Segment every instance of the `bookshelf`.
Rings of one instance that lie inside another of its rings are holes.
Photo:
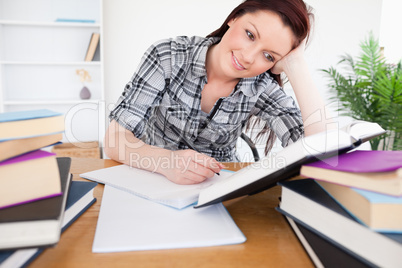
[[[102,43],[102,0],[0,0],[0,112],[36,109],[51,109],[65,114],[65,123],[66,131],[62,141],[69,142],[102,141],[104,135],[105,121]],[[84,61],[91,36],[95,32],[100,34],[100,60]],[[83,69],[90,75],[91,81],[82,82],[76,71]],[[91,97],[85,100],[80,98],[80,91],[85,85],[90,91]]]

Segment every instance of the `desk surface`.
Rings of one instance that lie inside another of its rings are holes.
[[[92,245],[101,204],[104,185],[98,184],[95,189],[94,195],[98,200],[62,234],[59,242],[56,247],[47,249],[33,261],[30,267],[120,267],[124,266],[135,267],[228,267],[314,267],[295,235],[281,214],[275,210],[280,194],[280,188],[277,186],[258,194],[241,199],[235,202],[224,203],[236,223],[247,238],[246,243],[234,245],[199,248],[179,249],[147,251],[139,251],[116,253],[92,253]],[[74,180],[83,180],[79,174],[97,169],[114,166],[120,164],[112,160],[73,158],[71,171]],[[236,170],[240,168],[241,164],[227,163],[228,169]]]

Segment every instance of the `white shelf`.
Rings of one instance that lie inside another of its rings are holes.
[[[87,61],[77,62],[34,62],[26,61],[28,62],[20,61],[0,61],[0,64],[7,65],[40,65],[47,66],[45,65],[60,66],[100,66],[101,64],[101,62],[100,61],[96,61],[86,62]]]
[[[40,109],[50,109],[62,113],[69,119],[66,123],[65,138],[72,142],[81,141],[99,141],[102,145],[105,129],[105,116],[103,70],[103,47],[102,0],[0,0],[0,112]],[[92,33],[100,33],[99,61],[84,61]],[[80,99],[80,92],[84,85],[89,89],[92,98],[84,100]],[[78,71],[83,69],[89,74],[90,79],[81,81]],[[57,21],[57,19],[77,20],[75,21]]]
[[[50,105],[48,104],[57,105],[72,105],[84,103],[93,103],[97,104],[103,101],[99,99],[90,99],[88,100],[55,100],[37,101],[25,100],[11,101],[13,100],[5,101],[2,103],[5,105]]]
[[[92,28],[99,28],[101,24],[97,23],[89,23],[69,22],[50,22],[42,21],[44,22],[38,21],[22,21],[4,20],[0,20],[0,25],[19,26],[31,26],[36,27],[40,26],[47,27],[63,27]]]

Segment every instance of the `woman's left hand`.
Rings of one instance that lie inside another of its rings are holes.
[[[303,40],[298,47],[297,47],[291,51],[274,65],[271,69],[271,72],[275,74],[279,74],[283,72],[285,72],[285,74],[289,76],[289,71],[290,73],[293,69],[294,70],[293,66],[297,66],[297,62],[301,61],[299,60],[304,60],[304,53],[306,44],[306,40]]]

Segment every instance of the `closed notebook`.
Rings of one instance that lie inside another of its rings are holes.
[[[4,161],[0,163],[0,211],[5,208],[56,196],[62,195],[59,171],[55,154],[41,150],[37,150]]]
[[[235,244],[242,243],[247,240],[235,223],[223,205],[219,204],[202,209],[195,209],[188,207],[180,210],[159,204],[107,185],[105,185],[92,251],[98,253],[130,251],[204,247]]]
[[[62,232],[64,231],[88,209],[96,200],[93,196],[94,189],[97,183],[91,182],[76,181],[72,181],[69,192],[62,227]],[[31,262],[43,252],[44,248],[27,248],[29,249],[8,250],[0,251],[0,267],[5,268],[24,267]]]
[[[317,183],[333,197],[333,199],[346,209],[349,213],[368,227],[381,232],[397,232],[402,233],[402,197],[397,197],[349,187],[335,184],[323,181],[317,181]]]
[[[20,139],[25,138],[45,135],[59,133],[64,131],[64,116],[60,113],[45,109],[39,110],[32,110],[12,112],[0,113],[0,141],[15,139]]]
[[[402,196],[402,151],[355,151],[341,155],[328,159],[307,164],[302,166],[300,172],[303,176],[347,186],[363,189],[396,196]]]
[[[71,179],[69,172],[71,162],[71,158],[63,158],[58,161],[60,172],[58,178],[62,186],[62,195],[33,202],[0,210],[0,249],[6,249],[26,247],[33,247],[55,245],[59,240],[64,211]]]

